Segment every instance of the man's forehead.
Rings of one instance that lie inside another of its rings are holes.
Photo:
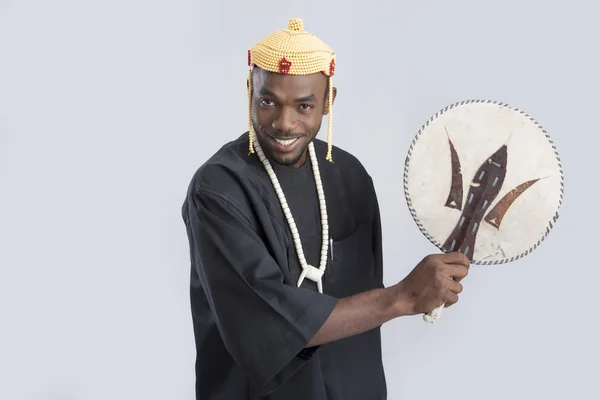
[[[289,91],[320,91],[327,85],[327,79],[322,73],[318,73],[306,75],[286,75],[257,69],[253,80],[256,88],[264,88],[273,91],[278,91],[282,90]]]

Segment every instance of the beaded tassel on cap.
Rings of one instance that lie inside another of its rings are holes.
[[[328,150],[326,159],[332,163],[332,117],[333,91],[332,78],[335,72],[336,56],[332,49],[317,37],[304,30],[303,20],[295,18],[289,21],[288,28],[274,32],[254,45],[248,52],[248,64],[249,68],[248,79],[249,152],[254,153],[253,141],[254,135],[251,106],[252,102],[252,68],[257,66],[267,71],[288,75],[307,75],[320,72],[329,78],[327,99],[328,119]]]

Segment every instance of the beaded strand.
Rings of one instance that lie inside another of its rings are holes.
[[[319,201],[321,218],[322,232],[322,245],[319,269],[307,263],[298,231],[285,196],[270,162],[264,154],[258,140],[254,140],[254,147],[259,158],[263,164],[275,190],[284,213],[293,238],[296,251],[302,271],[297,284],[298,288],[306,278],[316,283],[319,292],[323,294],[322,277],[326,269],[329,240],[328,217],[325,197],[318,164],[313,142],[309,144],[308,149],[309,155],[313,169],[313,173]]]

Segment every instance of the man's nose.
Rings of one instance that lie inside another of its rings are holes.
[[[285,107],[281,111],[278,117],[273,122],[272,127],[283,132],[293,132],[296,127],[296,122],[295,118],[294,111],[289,108]]]

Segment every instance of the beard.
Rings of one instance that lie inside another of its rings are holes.
[[[321,128],[321,122],[314,133],[307,131],[302,133],[298,132],[292,132],[282,133],[281,131],[275,130],[268,132],[252,120],[252,124],[258,141],[265,155],[271,162],[284,167],[290,167],[298,164],[307,154],[308,145],[313,142]],[[299,140],[303,141],[295,151],[291,153],[282,154],[278,154],[273,151],[273,147],[270,141],[271,136],[282,138],[290,137],[291,138],[300,136]]]

